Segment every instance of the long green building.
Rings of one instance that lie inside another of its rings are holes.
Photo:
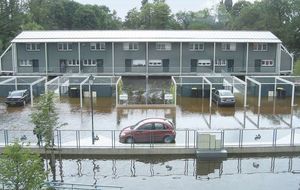
[[[11,44],[1,56],[0,61],[0,73],[6,73],[18,75],[37,75],[56,76],[73,73],[79,74],[83,74],[87,73],[91,74],[109,76],[180,76],[225,73],[237,76],[256,75],[288,75],[292,73],[293,67],[293,55],[285,48],[280,39],[270,32],[266,31],[215,31],[195,30],[191,31],[181,30],[90,30],[75,31],[61,30],[59,31],[23,31],[11,41]]]

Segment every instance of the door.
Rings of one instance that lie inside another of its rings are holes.
[[[167,136],[166,132],[167,132],[163,123],[154,123],[153,138],[155,142],[162,142],[164,137],[165,137],[166,134]]]
[[[63,59],[61,59],[60,62],[60,73],[65,73],[66,71],[66,64],[67,60]]]
[[[255,60],[255,72],[261,72],[261,60]]]
[[[125,59],[125,72],[131,72],[132,70],[132,60],[130,59]]]
[[[196,59],[191,59],[191,72],[197,72],[197,64],[198,60]]]
[[[153,134],[152,136],[153,123],[146,123],[135,130],[134,134],[134,138],[135,142],[153,142]]]
[[[162,60],[163,72],[169,72],[169,59],[164,59]]]
[[[97,73],[103,73],[104,71],[104,63],[103,59],[98,59],[96,60],[97,68]]]
[[[39,72],[39,61],[35,59],[33,61],[32,59],[33,72]]]
[[[228,59],[227,62],[227,72],[234,72],[234,60],[232,59]]]

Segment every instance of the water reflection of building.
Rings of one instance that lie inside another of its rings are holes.
[[[176,125],[176,107],[170,107],[166,108],[162,107],[156,107],[146,108],[146,105],[145,108],[139,107],[141,108],[135,107],[119,107],[115,110],[117,110],[117,125],[119,125],[120,124],[122,119],[124,118],[128,118],[128,116],[134,114],[131,112],[136,111],[140,113],[139,115],[146,115],[146,117],[154,117],[152,116],[148,116],[148,113],[151,113],[154,109],[155,113],[156,111],[160,112],[157,114],[162,115],[158,117],[161,117],[166,118],[170,120]],[[140,120],[144,119],[145,118],[141,118]]]
[[[126,177],[155,177],[172,176],[176,177],[185,176],[191,176],[197,180],[213,180],[227,175],[232,176],[236,174],[249,174],[272,173],[296,173],[300,171],[300,156],[288,157],[272,157],[230,158],[226,160],[198,160],[194,158],[178,158],[180,157],[171,158],[167,156],[155,157],[127,158],[122,159],[122,158],[115,159],[111,157],[109,158],[91,159],[76,159],[72,160],[68,159],[55,162],[60,166],[56,167],[60,176],[60,180],[68,183],[70,179],[73,181],[77,178],[83,180],[87,179],[93,179],[94,182],[101,181],[101,178],[105,178],[109,177],[113,180]],[[51,172],[48,177],[48,179],[51,179]]]

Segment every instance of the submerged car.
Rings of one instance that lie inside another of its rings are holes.
[[[15,105],[19,106],[26,105],[26,103],[30,102],[30,94],[28,89],[24,90],[17,90],[9,92],[9,94],[6,99],[5,102],[7,105],[11,105],[11,106]]]
[[[143,120],[142,120],[134,125],[130,126],[127,127],[122,130],[119,135],[119,141],[122,143],[155,143],[159,142],[170,143],[175,142],[176,132],[175,133],[175,128],[173,123],[167,119],[161,118],[148,118]]]
[[[235,104],[235,98],[233,94],[230,90],[226,90],[221,89],[217,90],[214,90],[212,94],[212,101],[213,101],[219,106],[234,106]]]

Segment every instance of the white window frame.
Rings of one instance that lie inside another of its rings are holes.
[[[233,42],[229,43],[222,43],[221,46],[222,51],[236,51],[236,43],[231,43]]]
[[[146,61],[144,60],[132,60],[132,66],[146,66]]]
[[[83,61],[83,65],[82,63],[83,66],[92,67],[96,66],[96,60],[92,59],[86,59],[84,60]]]
[[[79,61],[77,59],[73,59],[71,60],[66,60],[67,64],[67,66],[79,66]]]
[[[90,45],[90,50],[93,51],[102,51],[106,50],[106,46],[105,42],[91,42]]]
[[[211,66],[211,60],[209,59],[199,59],[198,62],[198,64],[196,65],[201,66]]]
[[[138,51],[139,49],[139,43],[137,42],[124,42],[123,45],[123,50],[128,51]]]
[[[261,67],[273,67],[274,65],[274,61],[272,60],[261,60]]]
[[[192,51],[204,51],[204,43],[190,43],[189,46],[189,50]]]
[[[32,65],[32,61],[30,60],[20,60],[19,62],[19,66],[22,67],[31,67]]]
[[[73,44],[71,43],[58,43],[57,46],[58,51],[72,51],[73,47]]]
[[[168,51],[172,50],[172,44],[168,42],[157,42],[156,45],[156,50],[159,51]]]
[[[26,48],[26,51],[40,51],[40,43],[27,43],[25,44]]]
[[[253,51],[268,51],[268,44],[266,43],[253,43]]]
[[[215,66],[223,67],[221,66],[227,66],[227,60],[217,59],[215,63]]]
[[[149,66],[152,67],[161,67],[162,65],[162,60],[149,60]]]

